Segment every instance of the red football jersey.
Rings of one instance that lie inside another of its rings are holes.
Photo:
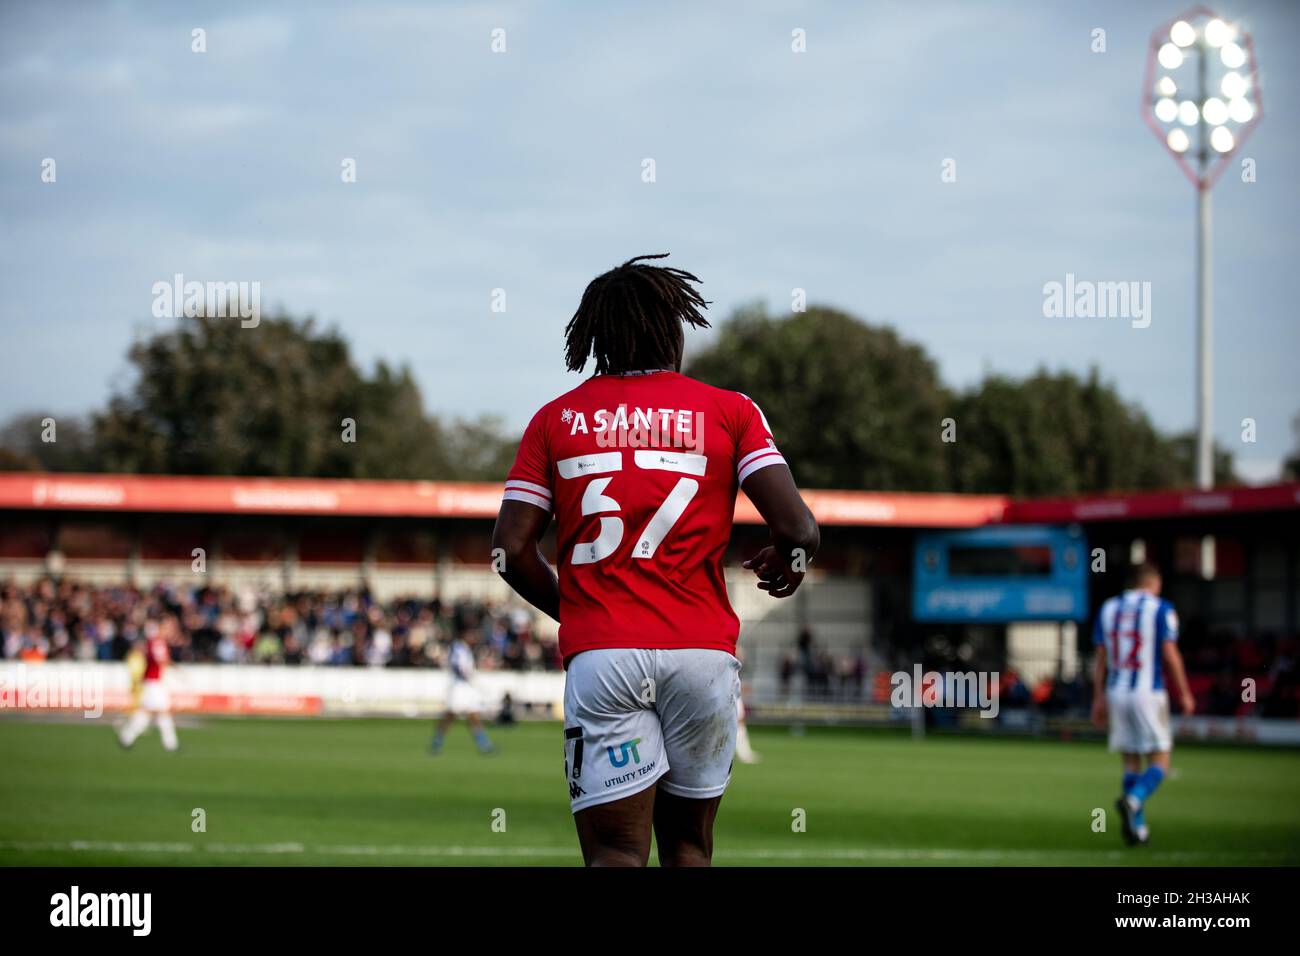
[[[170,652],[166,641],[159,637],[152,637],[146,643],[145,653],[146,661],[146,667],[143,679],[147,681],[161,680],[164,669],[170,661]]]
[[[542,408],[530,422],[507,480],[504,497],[554,511],[557,522],[560,606],[559,650],[565,662],[581,651],[599,648],[709,648],[734,652],[740,624],[728,600],[722,564],[731,531],[738,486],[751,472],[783,461],[760,409],[743,394],[714,388],[670,370],[596,376]]]

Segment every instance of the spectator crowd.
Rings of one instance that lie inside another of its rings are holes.
[[[511,602],[407,596],[381,602],[364,588],[290,593],[162,583],[146,588],[45,578],[29,585],[0,583],[0,656],[10,660],[117,660],[165,614],[176,615],[181,635],[171,654],[180,662],[392,667],[444,667],[451,640],[470,638],[480,670],[557,670],[562,667],[556,643],[535,634],[533,609]],[[1187,653],[1189,677],[1201,713],[1226,716],[1254,714],[1294,718],[1300,711],[1300,674],[1294,640],[1270,633],[1258,641],[1218,631],[1206,639],[1192,641]],[[804,628],[792,649],[779,659],[781,696],[788,700],[797,683],[805,699],[848,702],[889,699],[888,672],[869,675],[864,649],[833,657]],[[1031,709],[1046,715],[1086,714],[1092,690],[1083,671],[1070,680],[1052,676],[1029,687],[1012,668],[1001,669],[999,695],[1006,710]]]
[[[150,634],[154,622],[168,613],[177,616],[181,636],[171,655],[180,662],[392,667],[444,667],[451,640],[464,637],[472,640],[478,667],[485,670],[558,670],[561,664],[554,639],[541,639],[534,631],[532,610],[518,605],[465,598],[405,597],[379,602],[365,588],[289,593],[159,583],[153,587],[107,586],[46,578],[30,585],[0,584],[0,655],[7,659],[122,660],[132,641]]]

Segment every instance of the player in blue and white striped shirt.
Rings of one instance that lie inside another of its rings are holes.
[[[1167,683],[1173,687],[1185,714],[1193,713],[1194,705],[1178,646],[1178,617],[1172,605],[1160,597],[1162,583],[1160,572],[1153,564],[1143,563],[1132,570],[1129,589],[1103,603],[1095,623],[1093,723],[1104,728],[1109,715],[1109,749],[1123,755],[1123,792],[1116,805],[1122,818],[1124,839],[1131,845],[1147,843],[1150,835],[1144,818],[1144,805],[1168,773],[1172,744]]]
[[[495,751],[479,715],[483,708],[483,699],[474,685],[475,663],[473,645],[477,642],[474,630],[466,630],[450,644],[447,662],[450,678],[446,711],[436,726],[430,749],[434,755],[441,753],[446,732],[457,716],[465,716],[479,752],[486,755]]]

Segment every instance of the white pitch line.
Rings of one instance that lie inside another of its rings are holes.
[[[18,852],[62,851],[95,853],[162,854],[305,855],[312,856],[492,858],[578,858],[578,847],[510,846],[309,845],[300,843],[235,844],[227,843],[91,841],[77,840],[69,841],[0,841],[0,849]],[[785,861],[820,860],[855,862],[917,862],[985,864],[1003,862],[1059,864],[1068,859],[1083,862],[1091,860],[1117,861],[1134,858],[1134,851],[1034,850],[977,850],[953,848],[878,848],[739,849],[718,851],[714,856],[719,862],[753,860]],[[1143,861],[1177,863],[1211,863],[1230,860],[1285,861],[1293,858],[1287,853],[1264,851],[1229,853],[1213,851],[1139,851]]]

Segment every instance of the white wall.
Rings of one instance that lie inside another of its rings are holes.
[[[444,710],[450,678],[446,670],[425,669],[193,664],[173,666],[164,679],[177,712],[352,715],[370,714],[433,717]],[[76,710],[93,710],[98,700],[108,711],[128,706],[129,676],[125,663],[56,661],[31,664],[0,660],[0,710],[44,709],[61,697]],[[484,700],[484,716],[495,716],[509,692],[522,716],[522,704],[533,704],[539,716],[561,717],[564,679],[561,672],[480,672],[474,681]]]

